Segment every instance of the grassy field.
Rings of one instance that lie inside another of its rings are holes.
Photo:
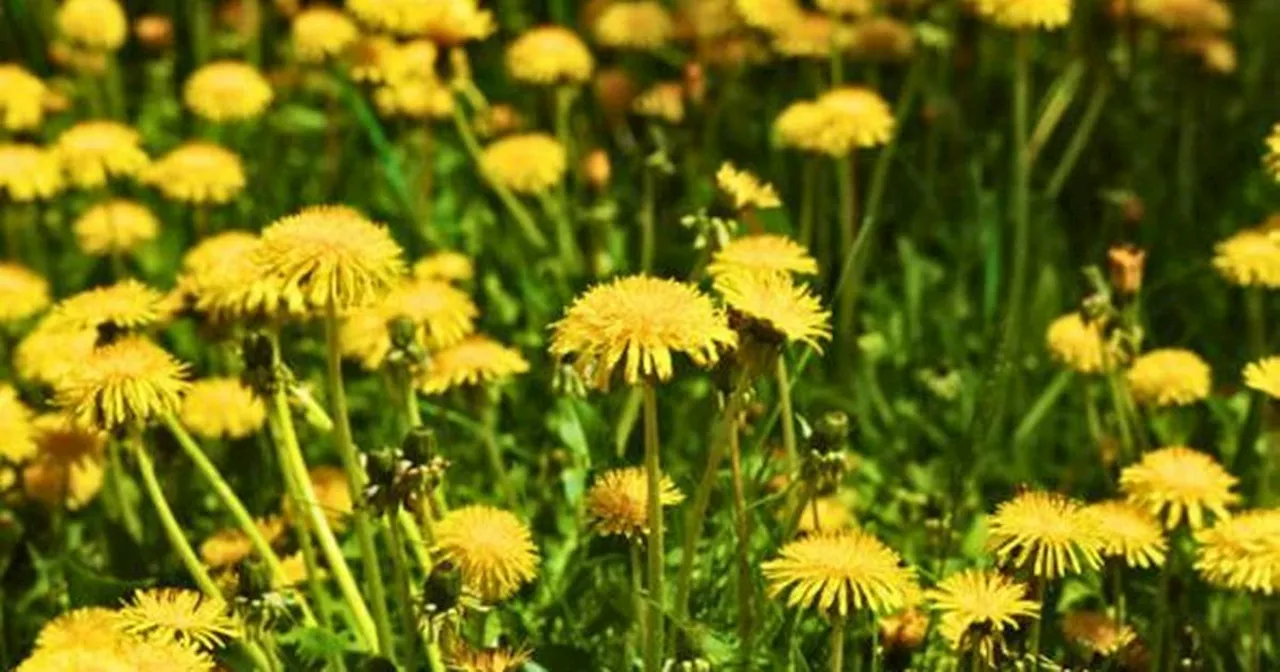
[[[389,0],[347,0],[342,6],[291,0],[0,0],[0,667],[28,672],[379,670],[711,672],[721,670],[1266,670],[1280,668],[1280,375],[1273,288],[1280,288],[1280,7],[1274,0]]]

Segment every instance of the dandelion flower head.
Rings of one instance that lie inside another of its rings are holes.
[[[805,12],[797,0],[734,0],[734,8],[748,26],[756,29],[775,34],[784,32],[793,25],[803,20]]]
[[[126,651],[122,654],[136,672],[216,672],[218,668],[209,654],[199,648],[196,643],[183,640],[170,639],[158,635],[135,638],[129,644]]]
[[[109,177],[131,177],[139,173],[150,161],[140,146],[140,134],[135,130],[118,122],[97,120],[80,122],[63,132],[55,142],[55,151],[61,162],[71,183],[82,188],[96,188],[105,185]]]
[[[814,101],[804,100],[793,103],[784,109],[774,121],[773,131],[780,146],[811,153],[821,153],[825,151],[822,141],[822,135],[826,129],[827,122],[825,109]]]
[[[1263,224],[1263,226],[1244,230],[1218,243],[1215,247],[1215,254],[1212,261],[1213,266],[1224,279],[1233,284],[1246,287],[1280,288],[1280,229]]]
[[[8,262],[0,262],[0,324],[9,324],[26,319],[45,309],[50,303],[50,291],[48,282],[42,276],[23,266]]]
[[[449,87],[433,78],[411,78],[396,80],[378,88],[374,93],[374,102],[380,114],[387,118],[402,117],[417,119],[444,119],[453,113],[453,92]]]
[[[561,26],[549,25],[534,28],[517,37],[509,46],[506,53],[506,65],[508,73],[515,79],[522,82],[545,85],[562,84],[582,84],[590,79],[594,66],[594,58],[583,40],[574,32]]]
[[[790,542],[782,547],[777,558],[764,562],[761,566],[771,598],[788,592],[787,604],[791,607],[813,608],[823,613],[837,613],[844,615],[865,609],[878,613],[890,612],[903,606],[909,589],[915,582],[913,572],[902,563],[900,556],[878,539],[859,529],[815,534]]]
[[[1104,613],[1093,611],[1072,611],[1063,616],[1062,629],[1066,639],[1092,653],[1105,657],[1115,656],[1137,640],[1137,635],[1131,626],[1121,624]]]
[[[818,299],[805,286],[796,284],[790,276],[777,273],[740,272],[715,275],[714,286],[729,307],[731,322],[740,332],[753,334],[770,343],[803,342],[821,352],[821,342],[831,338],[830,312],[824,309]]]
[[[1195,567],[1206,581],[1215,586],[1270,595],[1280,592],[1280,507],[1247,511],[1227,519],[1218,520],[1213,527],[1200,531],[1195,535],[1198,543]]]
[[[797,526],[797,532],[803,534],[840,530],[853,527],[856,523],[849,504],[844,498],[837,494],[813,498],[800,515]]]
[[[817,12],[804,12],[793,20],[781,23],[778,29],[772,34],[774,51],[789,57],[817,59],[830,58],[834,47],[839,50],[842,46],[838,42],[845,33],[843,27],[827,15]]]
[[[333,8],[322,6],[314,6],[303,10],[292,19],[291,36],[295,53],[299,60],[305,63],[317,63],[341,54],[357,41],[359,34],[358,28],[346,14]]]
[[[1195,353],[1188,350],[1171,348],[1154,350],[1140,356],[1134,361],[1126,376],[1129,389],[1136,401],[1141,404],[1163,407],[1188,405],[1204,399],[1209,396],[1211,385],[1211,372],[1209,366]]]
[[[484,39],[495,30],[492,14],[479,8],[477,0],[349,0],[346,4],[347,9],[362,23],[376,30],[404,36],[423,35],[446,46],[452,46],[466,41]]]
[[[1034,576],[1051,579],[1098,568],[1101,564],[1100,552],[1102,545],[1096,520],[1080,503],[1056,493],[1026,491],[999,505],[988,521],[988,544],[1002,564],[1015,568],[1028,567]]]
[[[465,672],[517,672],[524,669],[526,663],[531,660],[532,652],[526,649],[514,649],[495,647],[471,647],[461,640],[447,652],[446,659],[450,668]]]
[[[670,82],[658,82],[637,96],[632,104],[632,108],[635,113],[641,116],[660,120],[672,125],[679,124],[685,117],[684,88],[680,82]]]
[[[640,467],[627,467],[606,471],[595,480],[586,496],[586,507],[593,526],[602,535],[622,535],[629,539],[642,538],[648,534],[647,499],[648,479],[644,469]],[[663,507],[674,506],[684,500],[684,496],[669,478],[663,474],[659,486],[659,501]]]
[[[1252,389],[1263,393],[1272,398],[1280,398],[1280,356],[1269,356],[1257,361],[1249,363],[1244,370],[1244,378],[1246,386]]]
[[[418,375],[417,382],[419,389],[426,394],[440,394],[450,389],[491,384],[529,370],[529,364],[518,351],[503,345],[485,336],[475,335],[434,353]]]
[[[865,15],[871,12],[873,8],[873,4],[872,0],[816,0],[817,7],[822,11],[832,15],[847,17],[853,17]]]
[[[190,75],[183,88],[183,101],[187,108],[203,119],[218,123],[251,120],[261,115],[273,98],[271,86],[259,71],[247,63],[236,61],[217,61],[203,66]]]
[[[37,448],[36,458],[25,468],[23,475],[23,487],[28,496],[51,507],[65,506],[68,510],[78,510],[91,501],[101,489],[104,481],[106,435],[101,432],[80,426],[68,415],[57,413],[38,416],[33,423],[33,433]]]
[[[65,612],[53,618],[43,626],[37,636],[35,645],[37,649],[68,649],[77,648],[93,650],[108,650],[116,648],[124,637],[118,628],[118,617],[115,610],[102,607],[84,607]]]
[[[762,181],[750,172],[739,170],[731,163],[725,162],[716,173],[716,182],[718,187],[731,201],[736,210],[751,208],[767,209],[781,207],[781,202],[773,185]]]
[[[175,201],[196,204],[220,204],[228,202],[245,188],[246,178],[241,158],[235,153],[210,142],[195,141],[183,144],[156,161],[143,172],[142,181],[157,188],[165,197]]]
[[[116,0],[65,0],[57,10],[55,21],[59,32],[63,37],[80,46],[103,51],[114,51],[122,46],[128,35],[128,21],[123,9]]]
[[[307,311],[300,287],[283,285],[263,276],[255,260],[261,243],[258,237],[247,232],[227,231],[207,238],[189,250],[183,260],[183,271],[178,282],[178,289],[199,311],[219,320],[245,319],[249,317],[286,315],[297,318]]]
[[[452,510],[437,524],[436,533],[437,548],[442,558],[458,566],[465,586],[482,600],[491,603],[503,600],[511,596],[524,584],[533,580],[537,574],[538,554],[528,527],[510,512],[484,505],[472,505]]]
[[[1147,510],[1127,500],[1114,500],[1088,505],[1087,512],[1097,520],[1099,534],[1102,545],[1100,552],[1104,557],[1120,557],[1131,567],[1144,568],[1161,565],[1165,562],[1167,544],[1160,522]]]
[[[154,635],[195,644],[210,651],[219,648],[228,640],[237,638],[240,632],[237,623],[228,613],[226,604],[190,589],[158,588],[136,591],[130,600],[117,611],[121,629],[138,637]]]
[[[311,468],[308,473],[310,482],[318,503],[324,511],[329,522],[334,525],[340,527],[345,523],[345,518],[354,512],[354,501],[350,484],[345,471],[339,467],[322,465]]]
[[[218,377],[199,380],[192,383],[183,399],[179,414],[182,424],[197,436],[213,439],[218,438],[241,439],[252,435],[262,428],[265,422],[266,407],[263,400],[237,378],[229,377]]]
[[[438,280],[448,282],[465,282],[474,278],[475,269],[470,257],[462,253],[451,251],[441,251],[429,255],[416,262],[412,268],[412,274],[415,278],[427,280]]]
[[[181,394],[187,389],[185,365],[158,346],[139,336],[129,336],[98,348],[85,360],[69,371],[55,385],[59,405],[86,426],[110,430],[136,423],[144,423],[156,416],[174,412],[179,408]]]
[[[926,591],[925,595],[933,604],[933,608],[941,614],[939,631],[955,651],[972,651],[983,659],[990,660],[995,649],[1002,644],[1004,631],[1017,631],[1023,619],[1036,618],[1040,605],[1029,598],[1027,586],[993,570],[979,570],[969,569],[953,574],[944,579],[933,589]]]
[[[72,225],[79,249],[90,256],[108,256],[133,252],[141,245],[154,239],[158,233],[159,223],[154,214],[142,204],[124,199],[115,199],[93,206],[82,214]]]
[[[659,48],[672,38],[674,31],[674,23],[672,17],[662,4],[653,0],[621,0],[607,5],[595,21],[594,32],[595,38],[602,47],[647,51]]]
[[[484,148],[480,160],[483,171],[489,178],[519,194],[533,194],[544,193],[562,181],[567,168],[567,157],[564,147],[551,136],[541,133],[529,133],[508,136],[495,141]]]
[[[1064,26],[1071,20],[1072,4],[1071,0],[977,0],[977,8],[980,15],[1005,28],[1017,30],[1038,29],[1054,30]]]
[[[94,329],[66,329],[53,315],[46,315],[19,343],[14,353],[14,366],[21,379],[48,385],[52,385],[64,375],[66,371],[76,366],[93,352],[99,336]]]
[[[23,462],[34,456],[37,451],[32,423],[32,412],[21,400],[13,387],[6,383],[0,383],[0,435],[5,437],[3,444],[0,444],[0,457],[11,462]]]
[[[58,193],[64,185],[62,167],[57,154],[34,145],[24,144],[0,144],[0,194],[15,202],[28,202],[38,199],[47,199]],[[0,80],[0,92],[4,83]]]
[[[1046,334],[1046,343],[1051,354],[1055,360],[1072,370],[1084,374],[1099,373],[1114,366],[1114,353],[1108,353],[1108,347],[1105,341],[1102,322],[1097,320],[1087,320],[1078,312],[1073,312],[1055,319],[1048,328]]]
[[[773,274],[791,274],[805,276],[818,275],[818,264],[805,247],[788,237],[775,234],[754,234],[733,239],[713,255],[707,271],[714,278],[731,274],[750,273]]]
[[[1168,30],[1185,31],[1191,33],[1219,33],[1228,31],[1232,27],[1234,20],[1230,6],[1218,0],[1138,0],[1134,6],[1135,14]]]
[[[18,64],[0,62],[0,128],[10,131],[19,131],[37,128],[43,121],[45,112],[43,103],[47,90],[46,86],[40,79]]]
[[[894,133],[895,120],[889,106],[879,94],[867,88],[852,86],[846,86],[829,91],[818,98],[817,103],[823,114],[824,125],[817,129],[820,133],[816,140],[822,151],[832,156],[845,156],[857,149],[878,146],[887,143]]]
[[[1123,469],[1120,476],[1120,488],[1129,500],[1149,511],[1154,515],[1163,517],[1166,529],[1175,529],[1185,517],[1192,530],[1204,527],[1206,511],[1220,518],[1229,516],[1227,508],[1239,502],[1240,496],[1232,490],[1239,480],[1229,473],[1210,455],[1182,446],[1171,446],[1145,453],[1137,463]]]
[[[854,56],[870,60],[891,62],[906,60],[913,54],[916,41],[915,34],[909,25],[897,19],[886,16],[874,16],[862,19],[853,26],[850,49]]]
[[[373,370],[381,367],[392,347],[391,324],[394,320],[405,320],[415,326],[417,343],[434,352],[455,345],[474,332],[478,309],[470,297],[459,289],[439,280],[407,280],[393,289],[372,306],[352,311],[343,321],[341,339],[344,354],[358,359],[368,369]]]
[[[166,317],[163,304],[164,294],[136,280],[128,279],[112,285],[88,289],[65,299],[55,305],[49,316],[52,327],[69,332],[89,330],[93,331],[104,325],[111,325],[120,329],[133,330],[143,328],[163,321]]]
[[[199,552],[202,562],[214,569],[222,569],[234,567],[253,554],[255,549],[251,539],[238,527],[230,527],[218,531],[206,538],[199,547]],[[269,545],[275,542],[284,534],[284,524],[281,518],[267,518],[255,521],[256,526]]]

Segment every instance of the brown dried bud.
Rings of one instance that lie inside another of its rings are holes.
[[[705,100],[707,85],[704,69],[700,63],[695,62],[691,62],[686,64],[683,70],[683,81],[687,99],[691,101],[695,106],[700,105]]]
[[[637,87],[633,78],[624,70],[620,68],[607,68],[600,71],[595,78],[595,93],[602,110],[607,118],[613,123],[622,122],[630,108],[632,101],[637,94]]]
[[[136,19],[134,23],[134,32],[137,39],[145,48],[155,51],[162,51],[172,46],[174,36],[173,23],[169,17],[159,14],[146,14]]]
[[[524,119],[514,107],[505,103],[498,103],[492,105],[482,112],[476,123],[478,134],[488,138],[496,137],[517,131],[524,127]]]
[[[588,183],[597,191],[604,191],[609,185],[611,177],[611,165],[608,153],[604,149],[596,148],[587,153],[582,162],[582,171]]]
[[[860,21],[853,26],[852,51],[856,56],[877,61],[899,61],[907,59],[913,52],[915,44],[915,37],[910,26],[891,17],[872,17]]]
[[[1120,203],[1120,205],[1125,222],[1130,225],[1135,225],[1140,224],[1145,217],[1145,205],[1141,198],[1133,194],[1125,194]]]
[[[880,618],[881,641],[886,650],[908,650],[917,648],[921,645],[928,629],[929,618],[917,608],[909,608],[897,614]]]
[[[1108,252],[1108,258],[1110,274],[1110,281],[1114,289],[1121,295],[1134,295],[1141,289],[1145,264],[1145,251],[1131,245],[1119,245],[1111,248]]]

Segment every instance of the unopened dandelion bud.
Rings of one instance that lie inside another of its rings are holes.
[[[597,148],[590,151],[582,160],[582,171],[588,183],[595,191],[603,192],[608,188],[611,177],[611,165],[608,153],[604,149]]]
[[[145,48],[155,51],[162,51],[172,46],[174,33],[172,21],[166,16],[159,14],[145,14],[134,21],[134,33],[138,40]]]
[[[1108,256],[1111,285],[1120,295],[1131,296],[1137,294],[1142,287],[1146,251],[1130,245],[1113,246],[1109,251]]]
[[[458,605],[462,594],[462,582],[461,575],[454,563],[444,560],[436,565],[424,583],[422,598],[425,607],[424,611],[431,613],[438,613],[450,611]]]
[[[838,411],[832,411],[823,415],[815,425],[813,434],[810,439],[810,446],[813,451],[824,455],[842,450],[846,443],[849,432],[849,418],[845,413]]]
[[[406,436],[401,445],[401,449],[404,459],[415,465],[425,465],[431,462],[437,453],[437,445],[434,432],[427,428],[418,427],[411,430]]]

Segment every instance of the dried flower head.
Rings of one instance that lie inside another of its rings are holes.
[[[1034,576],[1052,579],[1101,567],[1100,551],[1102,547],[1097,521],[1080,503],[1056,493],[1026,491],[1001,504],[989,519],[988,544],[1002,564],[1017,568],[1028,567]]]
[[[590,79],[594,66],[594,59],[589,49],[579,36],[569,29],[556,25],[548,25],[531,29],[518,37],[508,46],[506,54],[506,65],[508,73],[516,80],[528,83],[545,85],[566,84],[583,84]]]
[[[996,571],[970,569],[953,574],[944,579],[933,589],[926,592],[926,597],[933,602],[933,609],[941,613],[939,629],[954,651],[971,653],[990,663],[996,651],[1002,648],[1004,631],[1017,631],[1020,627],[1020,619],[1037,618],[1039,604],[1029,598],[1027,586]]]
[[[474,505],[451,510],[436,526],[437,550],[443,559],[454,563],[459,569],[465,586],[483,601],[492,603],[504,600],[512,595],[524,584],[533,580],[537,575],[538,554],[528,527],[510,512],[488,506]]]
[[[419,344],[433,351],[453,346],[474,332],[478,309],[470,297],[458,289],[442,281],[421,279],[404,281],[371,306],[353,311],[343,320],[341,339],[344,354],[359,359],[367,369],[374,370],[382,366],[392,346],[390,323],[396,320],[406,320],[416,328],[416,338]]]
[[[786,236],[774,234],[753,234],[734,239],[713,254],[711,262],[706,269],[713,278],[742,273],[815,275],[819,272],[817,263],[804,246]]]
[[[1147,510],[1127,500],[1114,500],[1088,505],[1086,512],[1096,518],[1102,546],[1100,552],[1102,556],[1123,558],[1130,567],[1144,568],[1163,565],[1166,555],[1167,544],[1159,521]]]
[[[218,438],[241,439],[252,435],[261,429],[265,422],[266,409],[264,401],[236,377],[218,377],[199,380],[192,383],[183,399],[179,415],[184,426],[198,436],[213,439]]]
[[[1244,230],[1216,244],[1213,266],[1228,282],[1239,286],[1273,288],[1280,288],[1280,230],[1270,224],[1270,219],[1267,225]]]
[[[38,199],[47,199],[57,194],[64,185],[62,167],[57,154],[34,145],[24,144],[0,144],[0,195],[16,202],[29,202]],[[0,81],[0,88],[4,83]]]
[[[333,8],[322,6],[312,6],[302,11],[293,18],[291,29],[291,37],[295,54],[300,61],[307,63],[318,63],[341,54],[354,44],[359,36],[359,29],[346,14]]]
[[[567,167],[567,155],[564,147],[551,136],[541,133],[528,133],[508,136],[495,141],[484,148],[480,161],[485,176],[519,194],[536,194],[546,192],[563,180]]]
[[[1254,390],[1261,392],[1274,399],[1280,397],[1280,356],[1270,356],[1248,364],[1245,368],[1243,373],[1246,386]]]
[[[10,131],[18,131],[38,128],[44,120],[44,111],[43,103],[47,89],[42,81],[20,65],[13,63],[0,63],[0,128]]]
[[[471,258],[464,254],[458,252],[445,250],[431,254],[417,261],[412,268],[413,277],[425,280],[435,280],[449,282],[464,282],[472,280],[475,274],[475,270]]]
[[[648,533],[647,505],[648,479],[644,469],[640,467],[627,467],[608,471],[597,477],[586,495],[586,507],[593,526],[602,535],[623,535],[629,539],[644,538]],[[660,478],[659,491],[659,501],[664,508],[676,505],[684,500],[684,496],[669,478],[664,475]]]
[[[772,184],[762,181],[750,172],[739,170],[730,162],[722,164],[715,177],[718,188],[729,198],[736,210],[751,208],[776,208],[782,205],[776,190]]]
[[[671,16],[662,4],[653,0],[621,0],[610,4],[601,12],[594,25],[594,37],[602,47],[648,51],[661,47],[673,37],[674,23]]]
[[[91,501],[101,489],[104,479],[106,438],[103,433],[77,425],[71,417],[63,414],[48,414],[37,417],[33,424],[33,434],[37,448],[36,456],[23,471],[23,487],[27,496],[50,507],[65,507],[69,510],[78,510]]]
[[[128,22],[124,10],[116,0],[67,0],[58,8],[55,18],[58,30],[61,36],[80,46],[103,51],[113,51],[121,47],[128,35]]]
[[[140,146],[140,134],[132,128],[113,121],[83,121],[69,128],[58,137],[54,150],[61,162],[71,183],[82,188],[96,188],[105,185],[109,177],[131,177],[139,173],[148,163],[148,158]]]
[[[1188,350],[1170,348],[1153,350],[1140,356],[1135,360],[1126,374],[1126,380],[1130,391],[1136,401],[1141,404],[1163,407],[1188,405],[1204,399],[1209,396],[1211,384],[1211,372],[1208,364],[1195,353]]]
[[[49,284],[42,276],[23,266],[14,263],[0,262],[0,324],[9,324],[27,319],[46,308],[50,303],[50,295]]]
[[[83,213],[72,225],[79,249],[90,256],[107,256],[131,253],[143,244],[154,239],[158,234],[159,222],[149,209],[137,202],[121,199],[115,199],[98,204]]]
[[[1068,641],[1092,653],[1105,657],[1115,656],[1137,640],[1137,635],[1131,626],[1121,624],[1104,613],[1093,611],[1071,611],[1064,616],[1062,622],[1063,635]]]
[[[805,286],[796,284],[790,276],[779,273],[747,272],[717,274],[714,280],[715,289],[724,299],[730,310],[731,322],[741,333],[751,333],[765,341],[779,343],[802,342],[821,352],[821,342],[831,338],[830,312],[822,308],[820,301]]]
[[[236,153],[209,142],[196,141],[183,144],[159,159],[142,173],[142,181],[157,188],[166,197],[175,201],[196,204],[220,204],[228,202],[244,189],[246,182],[245,172],[240,158]]]
[[[86,359],[64,374],[55,384],[59,405],[86,426],[110,430],[136,423],[145,423],[155,416],[175,412],[187,385],[185,378],[187,367],[158,346],[139,336],[129,336],[98,348]]]
[[[473,335],[455,344],[435,352],[418,374],[417,381],[418,388],[425,394],[440,394],[451,389],[492,384],[529,370],[529,364],[517,350],[503,345],[485,336]]]
[[[1212,528],[1202,530],[1195,535],[1198,545],[1195,566],[1203,578],[1210,584],[1234,590],[1241,590],[1269,595],[1280,592],[1280,507],[1246,511],[1230,518],[1217,521]]]
[[[1079,373],[1089,374],[1102,372],[1114,368],[1118,353],[1110,352],[1104,337],[1102,322],[1097,320],[1087,320],[1078,311],[1061,316],[1052,322],[1046,331],[1046,343],[1053,358],[1068,368]]]
[[[186,107],[203,119],[218,123],[250,120],[260,116],[272,100],[273,94],[271,85],[253,65],[237,61],[217,61],[203,66],[190,75],[183,88],[183,101]]]
[[[1071,20],[1072,0],[976,0],[976,6],[979,14],[996,24],[1005,28],[1017,30],[1038,29],[1054,30],[1063,27]]]
[[[137,590],[129,601],[117,611],[120,626],[125,632],[141,637],[154,635],[192,643],[210,651],[219,648],[228,640],[239,636],[239,628],[228,612],[225,604],[193,590],[169,588]]]
[[[899,555],[878,539],[859,529],[815,534],[791,542],[782,547],[777,558],[764,562],[761,566],[771,598],[789,592],[788,606],[814,608],[823,613],[837,613],[844,615],[865,609],[878,613],[890,612],[903,606],[909,589],[915,582],[913,572],[903,564]]]
[[[1149,511],[1154,515],[1163,517],[1166,529],[1175,529],[1185,517],[1192,530],[1204,527],[1206,510],[1218,517],[1229,516],[1227,508],[1237,503],[1241,497],[1232,491],[1239,480],[1228,472],[1210,455],[1182,446],[1171,446],[1148,452],[1137,463],[1122,470],[1120,478],[1120,488],[1129,500]]]
[[[863,87],[847,86],[829,91],[818,98],[817,103],[823,114],[823,124],[816,129],[820,135],[815,141],[820,150],[831,156],[845,156],[860,148],[879,146],[888,142],[894,132],[895,120],[891,110],[885,101],[878,93]]]

